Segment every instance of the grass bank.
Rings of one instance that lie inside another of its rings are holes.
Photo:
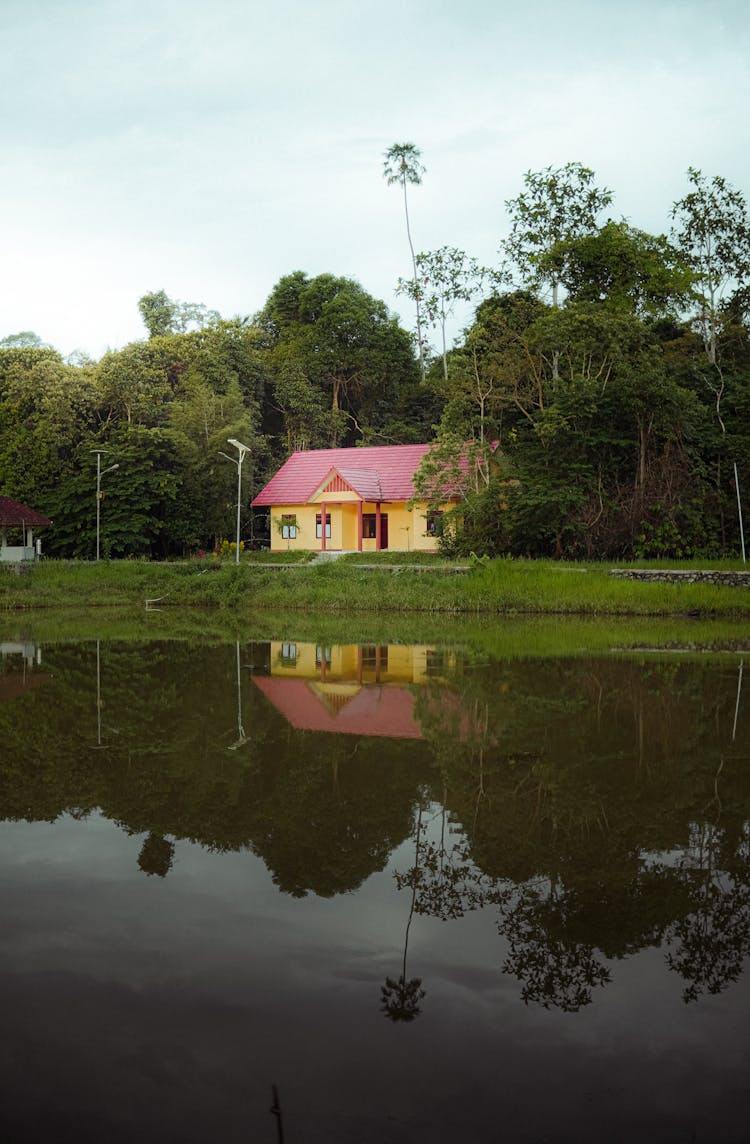
[[[177,608],[156,610],[92,608],[80,610],[54,608],[0,613],[0,640],[34,640],[44,644],[89,641],[186,641],[202,645],[273,640],[326,645],[349,644],[414,644],[459,647],[480,658],[517,659],[606,654],[647,661],[664,654],[684,657],[712,655],[750,655],[750,627],[729,619],[692,619],[665,617],[498,616],[494,620],[458,615],[361,613],[357,614],[255,611]]]
[[[291,563],[283,567],[268,567],[264,560],[245,559],[239,564],[217,562],[155,563],[136,561],[89,563],[42,561],[21,575],[0,570],[0,610],[7,612],[55,608],[82,609],[210,608],[242,613],[266,610],[286,615],[301,612],[360,613],[486,616],[491,615],[690,616],[750,619],[750,590],[706,584],[643,583],[619,580],[608,575],[610,565],[571,565],[548,561],[498,560],[476,564],[464,575],[444,576],[436,566],[434,574],[392,570],[394,554],[389,554],[382,571],[363,568],[348,558],[322,565]],[[714,567],[737,567],[728,563]]]

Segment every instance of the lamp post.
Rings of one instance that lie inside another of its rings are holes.
[[[240,525],[241,503],[241,476],[242,464],[250,448],[235,438],[229,438],[227,442],[238,450],[238,457],[236,460],[220,450],[220,455],[237,465],[238,480],[237,497],[236,534],[236,564],[240,563]]]
[[[101,455],[110,451],[105,449],[91,450],[96,453],[97,463],[96,486],[96,561],[98,562],[100,558],[100,507],[102,498],[101,487],[101,477],[119,467],[118,463],[112,465],[103,470],[101,468]]]

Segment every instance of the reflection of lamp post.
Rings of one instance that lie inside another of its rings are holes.
[[[100,639],[96,639],[96,711],[97,733],[97,741],[96,745],[91,744],[92,749],[96,749],[105,750],[109,749],[109,744],[102,741],[102,732],[105,730],[116,736],[120,734],[119,729],[110,725],[103,728],[102,719],[102,714],[104,703],[102,699],[101,672]]]
[[[240,652],[240,643],[236,640],[236,672],[237,704],[238,740],[227,748],[229,750],[236,750],[241,747],[247,742],[242,717],[241,673]]]
[[[98,562],[100,558],[100,506],[103,495],[101,491],[101,477],[107,473],[119,468],[119,464],[114,464],[103,470],[101,468],[101,455],[110,451],[104,449],[90,450],[96,453],[97,461],[96,490],[96,561]]]
[[[235,438],[229,438],[228,443],[234,446],[238,451],[238,458],[236,460],[220,450],[220,455],[237,465],[238,479],[237,504],[236,533],[236,563],[239,564],[240,556],[240,524],[241,502],[241,474],[242,464],[246,455],[249,451],[249,447],[245,445]]]
[[[734,719],[732,735],[732,740],[734,743],[736,736],[736,732],[740,706],[744,660],[741,660],[739,666],[738,681]]]
[[[97,693],[96,705],[97,711],[97,746],[101,749],[101,678],[100,655],[100,642],[97,638],[96,643],[96,671]]]

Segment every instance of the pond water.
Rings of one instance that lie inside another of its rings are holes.
[[[750,692],[742,694],[742,655],[621,654],[498,658],[462,647],[191,640],[37,642],[19,637],[2,645],[0,665],[0,1003],[3,1015],[0,1133],[8,1141],[310,1142],[495,1141],[746,1141],[750,1108]]]

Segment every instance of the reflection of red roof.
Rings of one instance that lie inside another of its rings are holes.
[[[52,523],[45,517],[12,498],[0,496],[0,526],[7,527],[20,527],[24,526],[41,527]]]
[[[295,729],[407,739],[422,738],[422,732],[414,716],[414,697],[407,688],[391,685],[364,685],[338,710],[333,709],[313,689],[321,685],[316,681],[276,677],[252,676],[254,683]]]
[[[334,468],[364,497],[390,501],[407,501],[414,493],[412,479],[424,455],[431,447],[428,443],[396,446],[374,446],[298,451],[292,455],[253,501],[253,505],[293,505],[306,503]]]

